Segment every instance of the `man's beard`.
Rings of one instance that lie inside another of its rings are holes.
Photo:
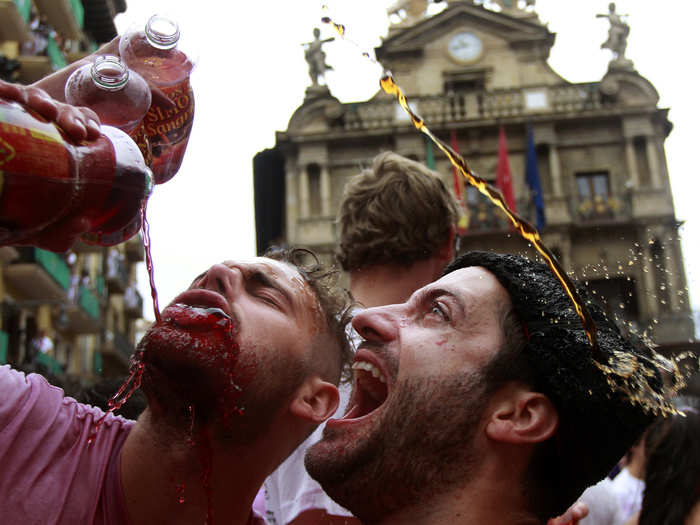
[[[314,454],[313,447],[306,457],[306,465],[309,472],[332,498],[364,522],[376,522],[398,510],[409,507],[471,480],[478,464],[473,442],[485,405],[483,380],[481,374],[456,375],[408,380],[397,384],[379,419],[364,437],[352,443],[344,443],[344,453],[325,457]],[[342,436],[342,429],[326,429],[325,434]]]
[[[139,344],[146,368],[143,380],[143,389],[151,403],[157,404],[160,422],[176,432],[181,432],[188,436],[204,426],[212,427],[217,440],[238,444],[248,444],[267,430],[279,411],[283,409],[305,376],[309,364],[280,349],[231,346],[229,341],[216,339],[203,342],[195,333],[193,337],[185,330],[170,326],[157,325],[150,329]]]

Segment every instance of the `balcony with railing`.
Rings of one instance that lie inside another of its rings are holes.
[[[484,196],[471,188],[468,188],[468,200],[466,210],[468,221],[466,232],[466,236],[481,235],[501,235],[513,231],[512,225],[500,208],[498,208],[494,205]],[[516,210],[519,216],[531,223],[535,225],[535,212],[534,205],[526,198],[516,199]]]
[[[101,326],[100,322],[101,318],[100,301],[96,293],[90,288],[84,285],[80,285],[78,289],[77,299],[77,303],[69,304],[65,309],[64,329],[73,333],[80,334],[84,334],[97,333]]]
[[[70,270],[62,256],[52,252],[33,247],[21,247],[17,249],[19,257],[5,267],[4,276],[6,282],[16,294],[19,300],[45,300],[50,301],[65,300],[67,296],[67,291],[70,285]]]
[[[430,124],[436,126],[464,121],[466,119],[488,119],[512,117],[525,117],[535,114],[546,114],[578,112],[601,109],[603,106],[598,83],[581,83],[475,92],[445,94],[409,97],[410,103],[415,111]],[[410,121],[394,100],[385,100],[346,104],[343,125],[346,130],[366,130],[377,129],[403,123],[410,126]]]
[[[596,225],[615,224],[631,220],[632,216],[632,210],[628,196],[604,195],[597,195],[591,198],[585,198],[578,196],[570,198],[570,213],[574,222],[583,225]]]

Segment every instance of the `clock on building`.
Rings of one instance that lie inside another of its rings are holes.
[[[475,61],[481,56],[483,49],[482,42],[478,36],[471,32],[463,31],[452,36],[449,41],[447,49],[450,57],[459,62],[466,63]]]

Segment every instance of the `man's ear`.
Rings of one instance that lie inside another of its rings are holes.
[[[337,409],[339,402],[339,397],[338,388],[331,383],[325,381],[317,376],[313,376],[305,381],[297,391],[295,396],[290,406],[291,413],[300,418],[316,424],[320,424],[332,415]]]
[[[489,438],[495,441],[517,444],[533,444],[547,440],[555,433],[558,425],[558,414],[552,402],[543,394],[518,387],[514,389],[507,389],[509,394],[500,396],[495,400],[491,414],[486,426],[486,433]]]

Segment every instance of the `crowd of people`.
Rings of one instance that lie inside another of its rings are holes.
[[[198,523],[323,525],[328,524],[450,524],[625,523],[600,521],[597,504],[612,493],[613,519],[642,524],[696,524],[700,518],[700,419],[694,407],[669,408],[661,417],[643,403],[633,402],[600,367],[623,357],[634,359],[647,379],[639,399],[658,399],[665,394],[661,372],[640,342],[627,339],[595,303],[588,303],[599,334],[596,357],[566,293],[546,265],[517,255],[482,252],[455,253],[457,205],[439,176],[419,163],[386,151],[347,185],[339,211],[337,261],[350,277],[349,293],[337,286],[337,274],[306,249],[273,250],[264,257],[218,262],[198,276],[163,312],[138,345],[144,403],[128,420],[92,405],[106,398],[101,389],[76,401],[38,376],[0,366],[0,513],[3,523],[109,524]],[[0,96],[18,100],[63,126],[68,135],[80,140],[95,138],[96,115],[54,100],[39,88],[1,84]],[[612,481],[601,482],[627,452],[628,462]],[[59,73],[47,81],[55,89]]]

